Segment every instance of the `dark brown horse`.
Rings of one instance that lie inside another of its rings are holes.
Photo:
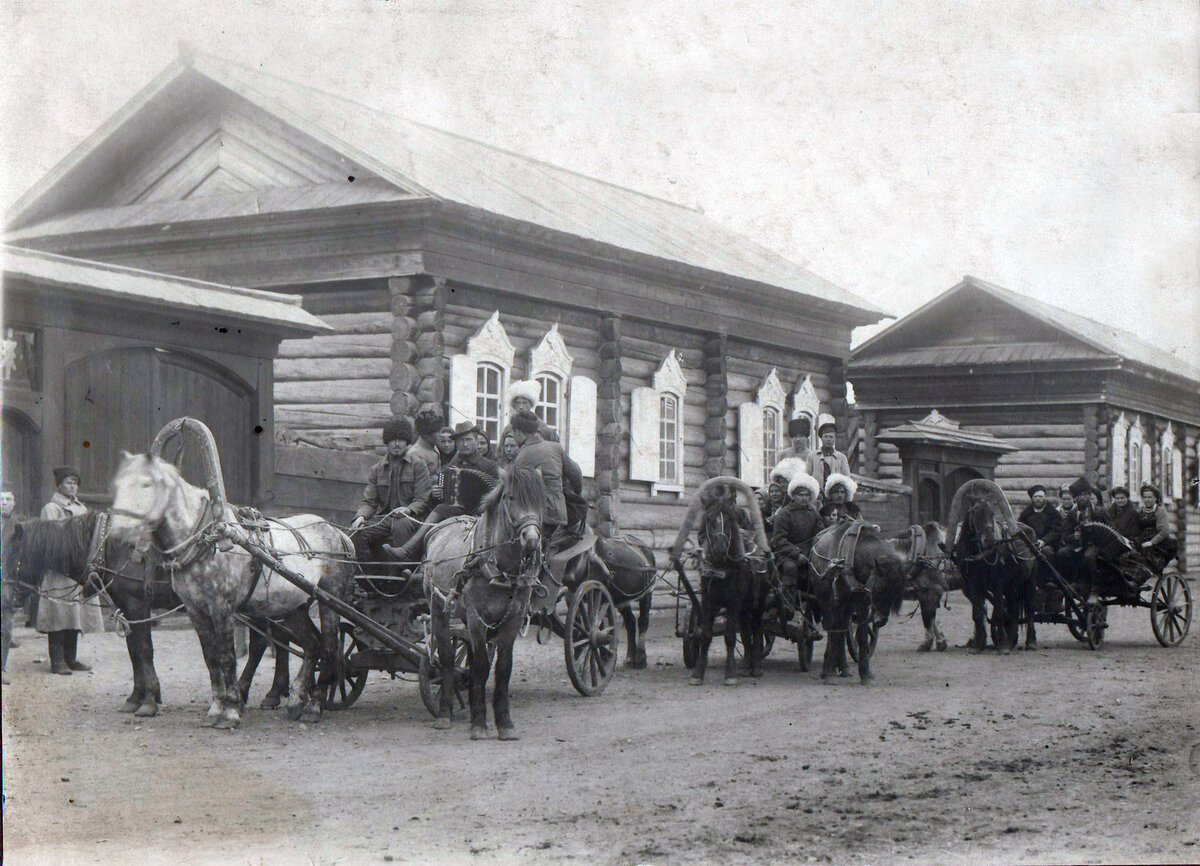
[[[877,527],[856,520],[842,523],[822,531],[814,539],[810,556],[810,571],[813,589],[822,613],[822,620],[828,635],[821,674],[822,679],[848,675],[847,644],[848,634],[853,628],[857,649],[860,680],[865,685],[873,679],[870,667],[872,629],[879,629],[888,622],[889,616],[898,612],[902,603],[906,577],[901,559],[891,544],[880,533]]]
[[[935,646],[940,653],[948,648],[948,642],[937,621],[937,613],[948,593],[962,588],[963,582],[945,548],[946,535],[943,527],[934,521],[921,526],[913,525],[902,536],[890,540],[903,560],[908,579],[905,592],[905,599],[918,601],[926,636],[918,648],[918,652],[930,652]]]
[[[448,729],[453,722],[455,668],[450,619],[461,619],[466,625],[469,647],[471,740],[487,737],[486,685],[495,655],[494,714],[499,740],[518,739],[511,716],[509,690],[513,661],[513,645],[523,625],[542,563],[542,526],[545,492],[541,473],[527,468],[502,473],[499,485],[482,501],[480,517],[456,517],[433,526],[427,537],[421,572],[430,607],[432,631],[442,670],[442,684],[436,728]]]
[[[1003,655],[1017,647],[1019,622],[1027,621],[1026,649],[1036,649],[1037,643],[1033,614],[1039,563],[1031,541],[1030,530],[1017,523],[1001,490],[993,481],[977,479],[968,482],[956,492],[951,508],[951,530],[956,536],[952,549],[953,560],[963,578],[963,593],[971,603],[974,634],[968,645],[969,652],[978,653],[987,648],[987,604],[992,606],[991,622],[994,646]]]
[[[154,611],[168,610],[182,604],[167,580],[159,577],[152,564],[133,560],[132,549],[111,539],[105,540],[103,556],[93,556],[99,543],[97,532],[103,512],[90,512],[60,520],[30,519],[14,523],[4,540],[3,572],[22,585],[36,586],[45,571],[52,570],[67,576],[89,589],[88,604],[99,603],[96,596],[102,592],[120,612],[125,624],[126,642],[133,674],[133,689],[120,709],[144,718],[156,715],[162,700],[161,685],[154,665],[151,620]],[[286,655],[278,659],[272,692],[286,694],[287,682]],[[97,576],[90,586],[87,575],[94,571]]]
[[[716,615],[723,610],[727,616],[724,634],[726,653],[724,685],[737,685],[739,681],[735,658],[736,641],[740,631],[745,657],[745,672],[756,678],[762,676],[765,651],[763,620],[769,591],[767,548],[752,548],[745,536],[753,527],[750,515],[737,504],[738,485],[735,480],[722,477],[708,480],[695,495],[701,510],[701,524],[698,534],[700,545],[699,642],[697,658],[689,679],[690,685],[701,685],[705,677]],[[757,524],[761,534],[761,516]]]

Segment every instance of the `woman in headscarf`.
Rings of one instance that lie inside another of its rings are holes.
[[[37,632],[47,634],[52,673],[66,676],[76,671],[89,671],[90,666],[79,661],[77,655],[80,632],[102,633],[104,629],[102,613],[97,599],[84,600],[82,586],[72,577],[49,571],[42,575],[36,623]],[[41,511],[41,519],[58,520],[86,513],[88,509],[77,497],[81,474],[75,467],[63,466],[53,470],[57,490]]]
[[[857,489],[857,484],[851,476],[838,473],[831,473],[827,478],[825,484],[826,503],[820,513],[825,522],[830,525],[844,521],[857,519],[861,518],[861,510],[857,504],[852,501]]]

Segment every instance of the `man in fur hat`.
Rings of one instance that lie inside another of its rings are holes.
[[[536,414],[536,406],[541,396],[541,385],[535,381],[519,380],[511,383],[507,390],[507,396],[511,415],[525,411]],[[539,418],[539,434],[547,441],[559,443],[561,439],[556,431]],[[504,438],[512,429],[511,418],[509,423],[501,432],[499,441],[503,442]]]
[[[1098,585],[1098,560],[1100,549],[1095,543],[1085,543],[1080,529],[1084,524],[1097,522],[1109,524],[1108,516],[1103,509],[1096,506],[1094,487],[1082,476],[1068,487],[1075,503],[1075,516],[1071,524],[1070,538],[1065,539],[1067,543],[1055,557],[1056,568],[1067,578],[1079,582],[1086,592],[1094,592]]]
[[[427,404],[416,414],[415,423],[417,439],[409,442],[411,455],[424,461],[431,479],[438,473],[443,462],[443,456],[437,445],[438,435],[444,427],[443,417],[439,408],[434,404]]]
[[[381,561],[381,545],[390,541],[397,544],[407,540],[430,509],[431,480],[426,461],[419,456],[414,456],[411,446],[415,437],[412,423],[407,418],[397,417],[384,424],[382,435],[387,451],[386,456],[371,468],[362,499],[350,528],[357,558],[363,562]],[[440,427],[438,423],[433,430],[434,435]]]
[[[813,504],[816,499],[820,489],[815,479],[806,473],[796,475],[790,482],[788,488],[789,502],[776,513],[770,545],[778,559],[781,578],[786,592],[792,593],[807,588],[808,557],[813,539],[827,524]]]
[[[857,504],[852,501],[857,489],[857,484],[850,475],[846,475],[839,473],[833,473],[828,476],[825,483],[825,493],[826,503],[820,512],[823,519],[828,525],[861,518],[861,510]]]
[[[823,486],[826,478],[834,474],[850,476],[850,468],[846,454],[836,450],[836,421],[833,415],[823,412],[818,418],[818,433],[821,443],[820,451],[809,454],[809,472],[817,481],[819,486]]]
[[[1060,513],[1048,504],[1046,487],[1036,483],[1026,490],[1032,501],[1019,515],[1018,521],[1033,529],[1038,547],[1053,550],[1058,544],[1062,535],[1062,519]]]
[[[793,459],[798,458],[808,462],[811,451],[810,445],[811,423],[807,416],[789,419],[787,432],[790,442],[790,447],[784,449],[777,455],[780,462],[790,458]]]

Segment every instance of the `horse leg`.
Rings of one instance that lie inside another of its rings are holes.
[[[486,628],[478,618],[472,616],[468,622],[468,633],[472,650],[470,654],[471,676],[470,694],[471,726],[470,739],[475,740],[486,739],[487,733],[486,684],[488,679],[492,661],[491,652],[486,639]]]
[[[323,710],[326,696],[331,696],[337,683],[341,682],[343,673],[343,660],[340,653],[339,638],[340,618],[337,612],[323,604],[318,603],[318,614],[320,622],[320,638],[321,662],[316,694],[313,699],[318,718]],[[286,657],[286,652],[280,650],[277,656],[282,655]]]
[[[142,661],[142,646],[143,640],[141,629],[149,629],[149,623],[130,627],[130,632],[125,638],[133,675],[133,688],[130,694],[121,707],[119,712],[128,713],[133,713],[142,705],[145,695],[144,667]]]
[[[270,626],[265,620],[257,620],[253,623],[255,627],[249,630],[248,648],[246,661],[238,681],[238,690],[243,704],[247,703],[253,678],[267,646],[267,639],[259,630],[269,630]]]
[[[453,645],[451,640],[449,615],[445,611],[441,601],[434,597],[430,602],[431,618],[431,628],[437,651],[442,678],[442,686],[439,702],[439,711],[434,728],[441,730],[449,729],[452,725],[454,710],[455,680],[455,669]]]
[[[213,723],[213,727],[220,729],[231,729],[240,726],[242,705],[237,687],[236,670],[236,658],[233,611],[230,607],[225,606],[220,610],[212,613],[213,656],[217,667],[217,679],[221,709],[219,718]]]
[[[1024,614],[1027,621],[1025,646],[1026,650],[1036,650],[1038,646],[1035,621],[1034,617],[1037,603],[1037,570],[1026,579],[1022,596]]]
[[[632,611],[632,605],[621,606],[620,611],[626,630],[628,639],[625,666],[630,669],[639,667],[637,654],[638,628],[638,622],[636,614]]]
[[[729,588],[727,584],[726,603],[726,627],[724,633],[726,650],[725,673],[723,684],[727,686],[736,686],[739,682],[736,661],[736,645],[746,600],[745,596],[744,587],[737,587],[734,592],[728,592]],[[751,652],[751,647],[744,647],[747,655]],[[726,578],[726,583],[735,578],[731,576]]]
[[[855,637],[858,649],[858,669],[860,681],[863,685],[869,685],[874,676],[870,669],[870,637],[872,628],[871,613],[870,608],[861,611]]]
[[[917,652],[931,652],[936,636],[936,620],[938,600],[935,594],[925,591],[918,591],[918,602],[920,606],[922,621],[925,631],[925,639],[918,647]]]
[[[987,636],[985,624],[986,616],[986,606],[982,595],[976,591],[967,594],[964,586],[964,592],[971,604],[971,613],[974,626],[974,635],[968,644],[968,652],[977,653],[984,651],[987,645]]]
[[[290,654],[286,648],[290,638],[285,634],[279,634],[277,629],[272,629],[267,633],[278,643],[275,647],[275,658],[273,679],[271,687],[260,703],[260,709],[275,709],[279,707],[283,699],[290,696]]]
[[[648,658],[646,650],[646,635],[648,630],[652,600],[651,594],[647,593],[639,601],[638,634],[637,667],[643,669],[648,666]]]
[[[713,636],[713,632],[715,617],[715,605],[712,597],[713,589],[713,581],[702,582],[701,591],[700,631],[696,664],[692,671],[689,684],[698,686],[703,684],[708,662],[708,655]]]
[[[151,623],[140,623],[131,627],[131,633],[127,641],[127,646],[130,650],[135,672],[135,692],[141,690],[141,699],[133,715],[145,718],[157,715],[161,699],[161,688],[154,665]]]
[[[287,615],[285,625],[303,651],[303,659],[299,670],[291,685],[287,705],[287,712],[290,719],[308,722],[319,722],[321,715],[321,704],[314,696],[314,674],[317,660],[321,652],[321,636],[309,616],[306,605]]]
[[[504,625],[503,632],[496,637],[497,650],[496,655],[493,708],[499,740],[515,740],[519,739],[512,721],[509,690],[513,663],[513,648],[521,624],[520,620],[514,618]]]
[[[188,613],[197,635],[205,662],[210,674],[210,681],[212,692],[212,701],[202,724],[209,727],[214,726],[222,716],[223,708],[221,699],[222,691],[219,657],[215,649],[216,639],[211,614],[189,606]]]

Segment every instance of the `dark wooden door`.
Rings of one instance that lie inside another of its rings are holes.
[[[252,500],[253,459],[256,451],[253,432],[253,394],[248,387],[223,369],[201,358],[149,347],[105,351],[79,360],[65,370],[65,447],[69,460],[78,464],[84,476],[81,487],[87,499],[103,500],[122,451],[144,452],[162,426],[174,418],[189,414],[208,425],[216,438],[228,495],[234,502],[247,503]],[[185,478],[197,486],[203,483],[197,454],[184,452],[179,464]]]
[[[2,418],[3,429],[0,456],[2,460],[2,476],[5,484],[11,486],[17,499],[16,513],[26,517],[37,516],[43,503],[40,488],[42,467],[37,429],[32,420],[17,410],[4,408]]]

